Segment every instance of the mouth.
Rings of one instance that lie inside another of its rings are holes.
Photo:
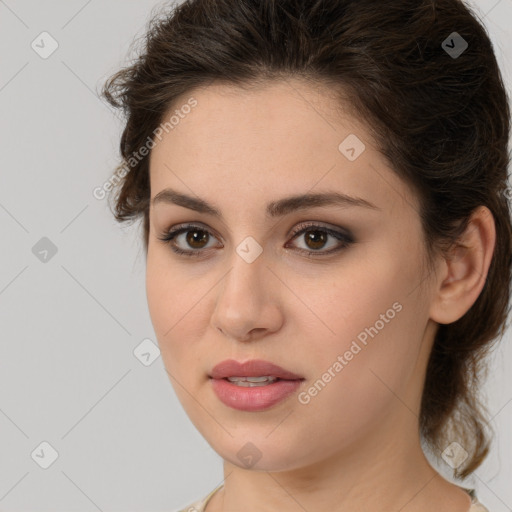
[[[298,391],[304,379],[289,380],[278,378],[268,378],[268,376],[252,377],[238,377],[210,378],[211,386],[218,399],[225,405],[233,409],[246,412],[261,412],[277,406],[278,404],[286,402],[290,397]]]
[[[304,380],[303,378],[299,379],[284,379],[277,377],[272,376],[240,377],[226,377],[222,379],[227,381],[237,386],[244,387],[260,387],[265,386],[281,381],[299,381]]]
[[[266,410],[286,401],[292,395],[297,392],[305,378],[268,361],[260,360],[252,360],[241,363],[231,359],[222,362],[216,365],[208,376],[214,392],[223,404],[234,409],[249,412],[257,412]]]
[[[268,361],[254,359],[241,363],[232,359],[228,359],[218,364],[211,370],[209,377],[215,379],[229,379],[230,382],[249,387],[253,384],[257,386],[270,384],[278,380],[286,380],[290,381],[297,380],[305,380],[302,376],[294,373]]]

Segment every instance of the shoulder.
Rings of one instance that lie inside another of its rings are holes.
[[[489,510],[479,502],[477,501],[473,503],[472,504],[470,510],[467,512],[489,512]]]
[[[202,498],[195,501],[186,507],[175,512],[204,512],[207,504],[210,500],[213,495],[223,487],[223,483],[222,483],[209,493],[209,494]],[[480,512],[479,510],[475,512]]]
[[[478,499],[476,495],[476,493],[474,489],[466,488],[462,488],[470,495],[471,499],[471,506],[468,512],[489,512],[489,511]]]
[[[181,509],[174,512],[204,512],[209,495],[208,496],[198,499],[184,508]]]
[[[175,512],[204,512],[208,499],[209,501],[210,494],[207,496],[202,498],[195,501],[184,508],[177,511]]]
[[[176,512],[204,512],[204,507],[205,505],[203,500],[197,500],[186,507]]]

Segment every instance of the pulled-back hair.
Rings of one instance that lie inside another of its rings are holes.
[[[142,50],[132,65],[117,72],[105,83],[102,93],[111,105],[124,111],[126,122],[120,143],[121,163],[115,172],[124,167],[123,179],[118,182],[114,214],[118,222],[143,218],[145,251],[148,247],[150,194],[149,155],[135,160],[132,156],[151,140],[171,109],[195,89],[215,82],[255,88],[271,80],[298,78],[330,87],[363,120],[392,168],[416,193],[429,263],[439,254],[444,254],[465,230],[472,212],[482,204],[492,212],[496,228],[496,244],[483,291],[465,315],[451,324],[438,326],[426,373],[419,420],[422,439],[437,457],[454,440],[470,454],[463,464],[454,469],[454,477],[466,477],[477,469],[489,452],[488,413],[478,393],[486,370],[485,357],[504,332],[509,308],[512,243],[507,181],[510,106],[491,42],[478,16],[459,0],[188,0],[160,12],[150,20]],[[469,45],[459,56],[447,50],[461,47],[462,39]]]

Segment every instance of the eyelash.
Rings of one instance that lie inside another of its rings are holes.
[[[341,245],[334,249],[327,251],[309,251],[305,249],[298,249],[301,253],[305,253],[309,257],[326,256],[337,252],[349,247],[354,241],[353,236],[313,223],[303,224],[297,230],[292,233],[292,240],[309,231],[317,231],[326,233],[340,241]],[[177,254],[189,257],[198,257],[206,250],[200,249],[187,251],[176,247],[173,241],[175,237],[183,233],[194,230],[212,235],[210,231],[194,224],[180,225],[176,229],[170,230],[158,239],[170,246],[171,250]]]

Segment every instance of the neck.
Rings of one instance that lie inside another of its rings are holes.
[[[423,452],[418,435],[409,439],[403,437],[403,432],[418,431],[406,422],[418,420],[411,412],[402,416],[403,425],[388,421],[386,425],[379,424],[371,436],[364,435],[364,447],[362,442],[351,444],[349,450],[341,450],[316,463],[285,471],[243,469],[225,460],[224,465],[224,487],[213,496],[206,512],[238,512],[246,509],[250,503],[250,510],[290,512],[320,510],[338,511],[399,510],[403,512],[425,512],[433,510],[440,512],[468,512],[471,502],[469,495],[458,487],[444,479],[430,464]]]

